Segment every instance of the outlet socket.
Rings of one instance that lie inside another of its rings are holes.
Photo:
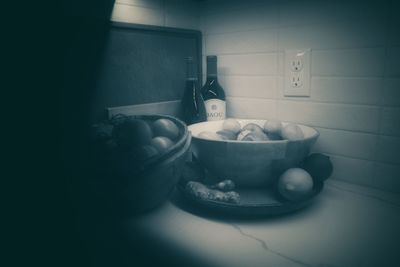
[[[311,49],[305,49],[303,50],[289,50],[285,51],[285,75],[284,96],[310,96],[310,81]]]
[[[291,86],[294,88],[301,88],[303,85],[303,79],[301,74],[297,72],[292,74],[290,80],[291,78]]]
[[[294,72],[298,72],[302,70],[303,66],[303,61],[301,57],[296,57],[296,59],[291,61],[291,70]]]

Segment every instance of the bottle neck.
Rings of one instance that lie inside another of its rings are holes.
[[[196,71],[196,67],[195,63],[192,59],[188,59],[187,61],[186,68],[186,80],[191,81],[197,81],[198,79]]]
[[[217,80],[217,62],[216,58],[212,58],[214,59],[207,59],[207,80],[212,79]]]

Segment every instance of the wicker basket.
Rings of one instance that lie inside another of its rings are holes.
[[[174,145],[162,154],[152,158],[138,165],[134,163],[130,164],[128,158],[119,158],[118,163],[122,160],[128,163],[128,168],[120,169],[118,164],[112,161],[95,161],[93,168],[95,179],[97,195],[101,200],[105,209],[125,215],[141,213],[147,211],[156,207],[164,202],[181,177],[184,164],[189,155],[189,151],[191,140],[191,136],[185,123],[174,117],[163,115],[142,115],[130,117],[148,120],[155,120],[161,118],[165,118],[171,120],[178,126],[180,133],[178,138]]]

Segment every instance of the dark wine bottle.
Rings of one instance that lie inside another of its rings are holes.
[[[186,58],[187,69],[186,84],[184,94],[182,101],[182,113],[183,119],[188,125],[191,124],[201,122],[207,120],[204,102],[203,98],[201,94],[198,79],[196,65],[192,57]]]
[[[207,56],[207,79],[204,85],[201,90],[201,93],[203,97],[208,121],[219,120],[224,120],[226,116],[226,107],[225,94],[224,90],[218,82],[217,73],[217,56]]]

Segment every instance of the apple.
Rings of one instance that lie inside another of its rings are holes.
[[[157,136],[151,140],[151,144],[160,154],[163,153],[173,146],[173,141],[167,137],[161,136]]]
[[[161,136],[169,138],[169,139],[174,140],[178,138],[179,136],[179,129],[175,123],[168,119],[162,118],[153,122],[152,126],[154,132],[154,136]]]
[[[129,150],[135,147],[143,145],[149,144],[153,135],[152,131],[148,123],[143,120],[139,119],[128,119],[123,122],[117,125],[113,128],[113,132],[112,134],[115,140],[119,147],[125,150]]]

